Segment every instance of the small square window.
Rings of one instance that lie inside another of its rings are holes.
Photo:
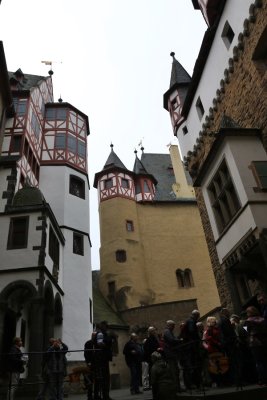
[[[10,222],[8,240],[7,249],[16,249],[27,248],[28,238],[28,233],[29,217],[18,217],[14,218],[11,218]]]
[[[205,112],[203,105],[199,96],[196,103],[196,107],[199,118],[201,120]]]
[[[226,21],[221,35],[225,45],[227,48],[228,50],[232,42],[235,35],[234,32],[231,27],[228,21]]]
[[[127,257],[126,256],[126,251],[124,250],[117,250],[116,253],[116,261],[118,262],[122,262],[120,263],[126,262]]]
[[[133,221],[129,220],[127,220],[126,223],[126,230],[129,232],[133,232],[134,230],[134,226]]]
[[[82,255],[83,257],[84,253],[84,243],[83,236],[82,234],[74,233],[73,234],[73,253],[75,254]]]
[[[79,197],[83,199],[85,199],[85,181],[76,176],[70,175],[70,188],[69,192],[73,195]]]
[[[108,180],[107,178],[104,182],[104,188],[106,189],[110,189],[113,185],[112,179],[110,177]]]

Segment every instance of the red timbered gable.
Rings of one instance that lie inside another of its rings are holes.
[[[135,192],[134,183],[132,177],[129,175],[121,172],[119,173],[112,173],[106,174],[101,177],[99,181],[99,185],[100,201],[102,201],[114,197],[124,197],[130,199],[134,199]]]

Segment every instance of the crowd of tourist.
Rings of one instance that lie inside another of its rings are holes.
[[[210,386],[212,387],[231,386],[241,387],[248,384],[257,384],[261,386],[267,386],[267,297],[264,293],[257,296],[258,306],[249,306],[240,316],[235,314],[230,315],[229,309],[222,308],[216,316],[210,316],[201,322],[199,310],[193,310],[190,316],[177,327],[173,320],[166,321],[166,329],[161,333],[157,332],[156,327],[150,326],[147,331],[147,336],[143,341],[136,333],[132,333],[129,341],[125,344],[124,351],[126,363],[130,370],[131,379],[130,388],[132,394],[141,393],[141,385],[145,391],[152,389],[153,400],[170,399],[175,399],[179,392]]]
[[[174,320],[166,320],[166,326],[163,332],[158,332],[155,326],[149,326],[145,339],[136,332],[132,332],[123,349],[126,364],[130,372],[130,391],[133,395],[142,393],[141,387],[145,390],[152,390],[153,400],[175,400],[179,392],[192,390],[196,388],[200,389],[204,386],[218,387],[223,386],[240,386],[257,383],[262,386],[267,386],[267,294],[259,294],[257,298],[257,306],[249,306],[241,315],[231,314],[227,308],[222,308],[216,316],[208,316],[205,320],[201,320],[199,311],[194,309],[189,317],[177,326]],[[111,400],[109,395],[110,383],[109,363],[112,359],[112,349],[113,337],[108,331],[107,321],[103,321],[98,325],[91,338],[84,344],[84,355],[87,367],[87,400],[98,399]],[[44,383],[35,400],[43,400],[48,392],[50,400],[63,400],[63,385],[67,367],[66,354],[69,348],[59,339],[51,338],[43,358],[42,371]],[[22,342],[20,338],[15,338],[13,346],[10,350],[7,368],[10,375],[10,383],[8,388],[7,399],[12,400],[21,374],[24,370],[26,361],[21,350]]]

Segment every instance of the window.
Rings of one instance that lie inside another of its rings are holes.
[[[36,137],[37,138],[38,138],[40,133],[40,128],[41,130],[40,125],[37,117],[33,112],[31,120],[31,126],[33,130],[34,134]]]
[[[67,109],[63,108],[47,108],[46,113],[46,120],[66,120],[67,116]]]
[[[66,145],[66,135],[63,133],[56,133],[55,140],[55,148],[58,149],[65,149]]]
[[[122,188],[128,189],[129,187],[129,180],[124,178],[122,178],[121,181]]]
[[[93,314],[92,309],[93,309],[92,305],[92,301],[89,297],[89,311],[90,315],[89,313],[90,321],[91,324],[93,321]]]
[[[184,135],[186,135],[188,132],[188,130],[186,126],[185,125],[182,129]]]
[[[113,185],[112,179],[110,177],[108,180],[107,178],[104,182],[104,188],[106,189],[110,189]]]
[[[59,246],[59,242],[56,235],[55,235],[54,231],[50,225],[49,234],[49,244],[48,253],[51,258],[56,269],[58,272],[59,266]]]
[[[208,188],[208,192],[216,223],[219,232],[222,232],[225,227],[229,223],[240,208],[240,203],[234,186],[227,166],[225,160],[221,164],[215,176],[210,184]]]
[[[199,118],[201,120],[203,116],[205,111],[202,103],[200,98],[199,96],[196,103],[196,107]]]
[[[234,32],[231,27],[228,21],[226,21],[221,35],[224,43],[228,50],[232,42],[235,35]]]
[[[7,249],[16,249],[27,248],[28,238],[28,231],[29,217],[14,217],[16,218],[11,218],[10,222],[8,240]]]
[[[14,135],[12,138],[11,144],[11,148],[10,151],[13,152],[20,152],[22,140],[22,135]]]
[[[124,250],[117,250],[116,253],[116,261],[119,262],[126,262],[127,257],[126,256],[126,251]]]
[[[73,135],[68,135],[68,146],[67,146],[69,151],[76,153],[76,137],[72,136]]]
[[[83,158],[87,157],[86,156],[86,147],[85,143],[79,140],[78,141],[78,155]]]
[[[134,227],[133,222],[134,221],[128,220],[126,222],[126,229],[128,232],[132,232],[134,231]]]
[[[146,193],[150,192],[150,189],[148,184],[146,180],[144,182],[144,192]]]
[[[257,183],[257,186],[261,189],[267,189],[267,161],[253,161],[252,164],[252,171],[254,176]]]
[[[83,235],[78,233],[73,232],[73,253],[75,254],[82,255],[83,257],[84,253],[84,244]]]
[[[76,176],[70,175],[70,187],[69,191],[72,195],[85,199],[85,181],[82,179]]]
[[[193,281],[192,274],[191,270],[187,268],[186,270],[178,269],[176,271],[176,277],[179,289],[180,288],[189,288],[193,286]]]
[[[25,115],[27,106],[27,99],[21,99],[15,98],[13,99],[14,107],[15,111],[17,116],[21,116]]]

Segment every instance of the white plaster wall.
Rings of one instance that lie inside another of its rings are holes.
[[[188,115],[186,122],[179,128],[177,136],[182,155],[182,157],[186,156],[188,151],[192,151],[197,138],[202,128],[202,125],[205,120],[205,116],[209,114],[209,108],[212,107],[212,101],[215,96],[216,98],[216,90],[220,88],[220,80],[224,78],[224,70],[229,67],[228,61],[233,55],[233,48],[237,45],[239,33],[243,31],[243,22],[249,15],[249,8],[252,2],[251,0],[233,0],[231,1],[227,1],[217,30],[206,64]],[[221,35],[226,21],[228,21],[235,34],[234,38],[229,48],[226,47],[222,39]],[[205,112],[200,122],[195,105],[198,98],[200,96]],[[188,133],[184,135],[181,128],[186,125],[188,129]]]
[[[0,223],[1,234],[0,249],[0,268],[3,269],[21,268],[28,267],[37,266],[38,262],[39,250],[32,250],[33,246],[41,246],[41,231],[36,231],[36,226],[40,226],[41,224],[37,217],[41,215],[40,213],[34,213],[29,216],[28,243],[27,248],[19,249],[15,249],[7,250],[7,245],[9,229],[10,216],[5,215],[1,216]],[[21,216],[25,216],[28,214],[18,214],[12,215],[17,217]]]
[[[64,251],[63,288],[65,295],[64,295],[63,318],[63,340],[68,346],[70,350],[78,350],[83,349],[84,343],[90,337],[92,330],[92,324],[90,324],[89,303],[89,298],[92,298],[91,272],[90,259],[90,248],[88,238],[84,235],[84,256],[78,255],[73,253],[73,231],[67,229],[63,229],[63,233],[66,240]],[[83,360],[83,352],[79,352],[75,353],[71,353],[68,358],[71,360]]]
[[[221,147],[210,167],[209,167],[203,180],[203,193],[204,199],[211,224],[215,240],[219,239],[220,235],[218,231],[213,212],[211,207],[207,189],[221,162],[225,158],[235,187],[241,204],[241,208],[245,206],[249,201],[265,201],[266,204],[253,204],[246,206],[235,222],[216,244],[219,258],[221,263],[223,258],[248,231],[267,226],[267,197],[267,193],[254,191],[252,187],[256,187],[256,183],[251,171],[248,167],[251,161],[263,160],[267,160],[267,156],[259,139],[255,137],[228,137]],[[240,152],[241,144],[242,140],[242,152]]]
[[[64,225],[72,228],[78,230],[89,233],[89,192],[88,183],[85,175],[80,173],[77,171],[65,166],[42,166],[40,170],[40,188],[46,200],[50,205],[60,226]],[[84,180],[85,182],[85,199],[82,199],[69,193],[69,180],[70,175],[74,175]]]

